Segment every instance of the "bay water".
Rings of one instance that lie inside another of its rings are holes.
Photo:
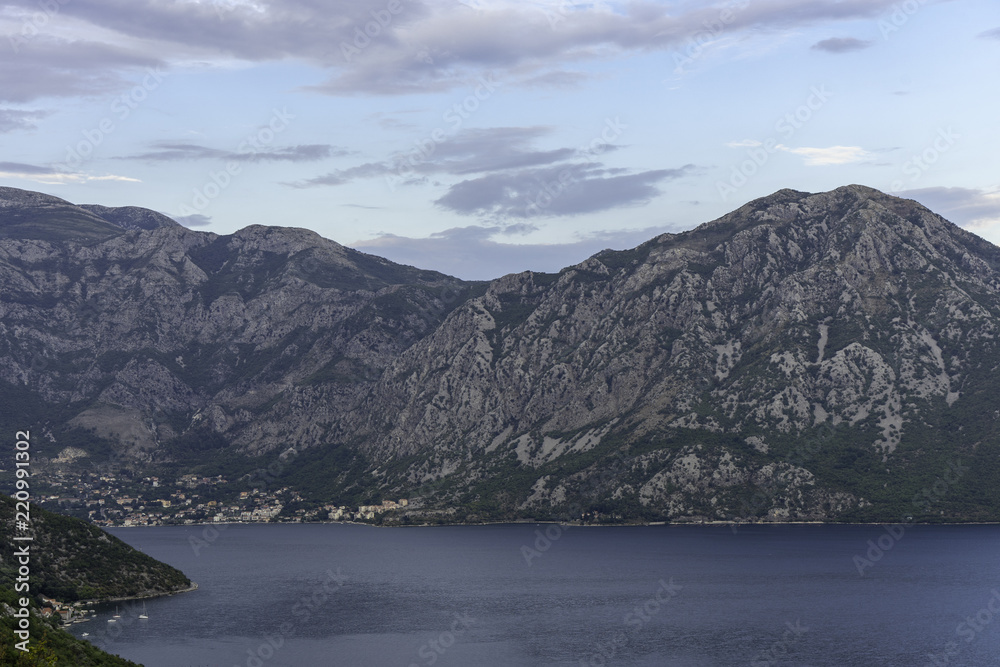
[[[148,554],[180,569],[200,585],[196,591],[144,601],[148,619],[138,619],[143,602],[103,606],[95,620],[72,626],[70,631],[109,651],[151,667],[399,666],[664,665],[672,666],[765,665],[982,666],[1000,664],[1000,526],[924,526],[900,527],[819,525],[585,527],[548,524],[395,528],[340,524],[245,525],[125,528],[109,531]],[[106,623],[118,606],[122,618]]]

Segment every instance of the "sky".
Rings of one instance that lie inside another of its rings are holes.
[[[1000,4],[993,0],[755,0],[632,2],[464,0],[0,0],[0,184],[52,194],[72,202],[151,207],[196,230],[225,235],[252,224],[303,227],[356,249],[467,279],[489,279],[520,270],[557,271],[606,248],[627,249],[664,232],[681,232],[783,188],[817,193],[855,182],[918,201],[956,223],[1000,245],[1000,135],[996,120],[1000,102]]]

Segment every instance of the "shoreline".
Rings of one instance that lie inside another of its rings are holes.
[[[581,523],[553,520],[511,520],[507,521],[483,522],[432,523],[387,525],[350,521],[267,522],[209,522],[185,524],[166,524],[135,526],[97,526],[102,529],[162,528],[167,527],[179,528],[190,527],[253,525],[339,525],[365,526],[376,528],[427,528],[516,525],[558,525],[570,527],[591,527],[595,528],[614,527],[653,527],[732,526],[739,527],[758,526],[809,525],[838,526],[886,526],[903,525],[908,527],[917,526],[1000,526],[1000,521],[936,522],[877,521],[863,522],[793,521],[761,521],[753,522],[721,521],[686,522],[598,523]]]
[[[190,586],[186,588],[168,592],[145,595],[105,598],[101,599],[84,600],[78,601],[86,605],[96,605],[133,600],[143,600],[169,596],[194,591],[199,589],[197,582],[192,581]],[[158,527],[156,526],[148,526],[151,527]]]

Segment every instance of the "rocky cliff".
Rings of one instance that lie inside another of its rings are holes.
[[[68,202],[21,203],[18,215],[0,220],[0,380],[4,398],[26,414],[47,416],[53,451],[72,442],[95,458],[114,456],[141,469],[169,463],[191,466],[265,460],[292,445],[303,452],[285,479],[318,500],[335,499],[351,487],[372,497],[408,495],[453,518],[486,519],[583,515],[601,520],[869,519],[998,519],[996,336],[1000,322],[1000,250],[916,204],[857,185],[826,193],[778,192],[686,233],[662,235],[632,250],[604,252],[556,274],[519,273],[486,283],[468,283],[352,251],[304,230],[252,226],[228,237],[196,232],[145,215],[116,216],[101,207],[84,207],[70,239],[42,210],[46,205],[67,217]],[[32,199],[4,188],[0,199]]]

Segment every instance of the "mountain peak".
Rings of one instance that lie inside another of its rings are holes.
[[[174,227],[181,226],[176,221],[161,213],[145,208],[133,206],[113,207],[91,204],[86,204],[79,207],[97,215],[103,219],[127,231],[142,230],[151,230],[166,227]]]
[[[917,202],[893,196],[864,185],[850,184],[826,192],[812,193],[788,189],[779,190],[769,195],[755,199],[713,221],[707,222],[688,232],[675,236],[682,237],[688,234],[693,239],[706,237],[718,241],[760,224],[806,226],[817,224],[837,226],[842,222],[850,220],[854,224],[860,223],[862,227],[875,223],[881,219],[877,216],[863,216],[859,219],[851,214],[872,205],[921,226],[927,224],[920,221],[928,217],[938,221],[943,220]]]
[[[154,229],[180,226],[174,220],[158,212],[136,206],[112,207],[100,205],[77,205],[58,197],[38,192],[9,187],[0,187],[0,209],[3,213],[0,223],[0,238],[14,238],[53,241],[93,242],[105,240],[129,231]]]
[[[67,201],[54,196],[38,192],[11,187],[4,186],[0,186],[0,208],[24,207],[46,205],[73,205]]]
[[[120,236],[100,244],[39,244],[28,253],[18,240],[0,241],[10,261],[0,261],[0,298],[11,326],[0,332],[0,380],[16,405],[47,405],[46,414],[65,414],[67,425],[53,437],[93,442],[73,429],[90,429],[135,465],[225,466],[239,457],[282,451],[292,442],[303,457],[281,482],[320,503],[344,496],[421,497],[425,510],[494,521],[546,516],[571,503],[601,513],[664,521],[749,515],[783,519],[883,520],[914,513],[908,500],[954,456],[983,472],[978,483],[952,489],[930,518],[997,518],[1000,505],[1000,421],[995,410],[1000,302],[1000,250],[917,204],[857,184],[819,193],[780,190],[687,232],[659,237],[628,251],[605,251],[558,274],[512,274],[487,284],[471,284],[363,254],[299,229],[253,226],[224,237],[173,227],[127,236],[89,210],[49,198],[21,211],[81,216]],[[759,488],[776,489],[759,508],[743,508]]]

